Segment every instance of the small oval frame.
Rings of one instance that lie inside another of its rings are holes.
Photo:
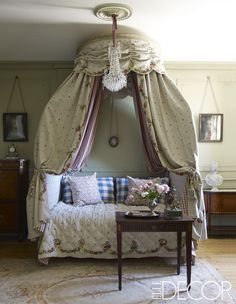
[[[111,136],[109,139],[109,145],[112,147],[117,147],[119,143],[118,137],[116,136]]]

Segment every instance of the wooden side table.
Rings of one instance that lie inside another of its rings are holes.
[[[236,189],[219,189],[218,191],[206,190],[204,190],[204,194],[206,209],[207,218],[208,226],[208,235],[211,236],[213,232],[217,233],[221,232],[234,233],[236,232],[236,225],[216,225],[212,224],[212,218],[215,216],[223,217],[228,216],[236,216]]]
[[[187,274],[187,286],[189,291],[191,287],[191,268],[192,234],[192,227],[193,219],[190,217],[184,216],[180,219],[167,220],[163,218],[134,218],[126,217],[124,212],[116,212],[117,238],[117,248],[118,268],[118,272],[119,290],[123,289],[122,288],[122,233],[125,232],[177,232],[177,274],[180,274],[181,256],[181,248],[182,232],[186,232],[186,252]]]

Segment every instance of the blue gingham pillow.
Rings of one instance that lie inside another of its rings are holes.
[[[126,199],[128,192],[128,178],[127,178],[120,177],[116,178],[116,202],[119,203],[124,203]]]
[[[97,178],[98,184],[98,186],[102,201],[105,203],[113,203],[115,202],[114,195],[114,186],[113,177],[99,177]]]
[[[68,180],[66,176],[63,176],[61,180],[62,194],[62,201],[67,204],[73,204],[72,194],[71,187]]]

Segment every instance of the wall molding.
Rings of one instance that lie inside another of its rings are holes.
[[[148,171],[132,171],[116,170],[104,171],[98,170],[94,169],[96,170],[91,170],[85,171],[87,170],[82,170],[81,175],[90,175],[94,173],[94,171],[96,172],[98,176],[105,176],[122,177],[130,176],[135,177],[142,177],[153,176],[153,173],[151,173]]]
[[[224,179],[223,177],[223,182],[230,181],[236,181],[236,177],[234,178],[235,177],[230,178],[232,177],[225,177]],[[202,178],[203,181],[205,181],[205,178]]]
[[[218,172],[235,172],[236,174],[236,166],[234,165],[230,166],[221,166],[218,168]],[[209,166],[200,166],[200,171],[203,172],[209,172]]]
[[[54,69],[56,70],[73,69],[74,63],[70,61],[0,61],[0,69],[11,70],[21,69],[24,70],[50,70]]]
[[[181,61],[165,61],[164,64],[166,70],[179,70],[177,71],[184,70],[204,70],[223,71],[231,71],[229,70],[235,71],[236,69],[236,62],[205,62],[185,61],[187,62]]]
[[[236,71],[236,62],[207,62],[185,61],[187,62],[181,61],[165,61],[164,63],[166,70],[207,70],[222,71],[229,70]],[[0,61],[0,68],[9,69],[9,70],[18,68],[29,69],[72,69],[74,65],[74,61]]]

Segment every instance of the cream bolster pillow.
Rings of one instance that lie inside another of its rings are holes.
[[[57,175],[45,173],[46,179],[46,190],[49,209],[50,210],[57,204],[60,198],[60,193],[61,181],[62,175]]]

